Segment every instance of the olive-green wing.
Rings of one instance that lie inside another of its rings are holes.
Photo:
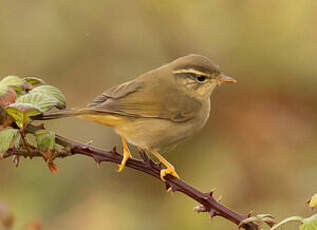
[[[183,122],[192,119],[199,110],[201,106],[200,102],[188,96],[179,96],[184,95],[175,90],[165,90],[169,93],[163,93],[159,92],[162,91],[160,87],[151,87],[151,89],[147,88],[143,82],[133,80],[112,88],[106,91],[101,95],[99,96],[89,104],[89,108],[97,112],[109,112],[125,116],[149,118],[166,119],[178,122]]]
[[[141,88],[141,85],[139,84],[135,81],[129,81],[116,86],[111,88],[105,91],[100,95],[95,98],[89,105],[88,103],[88,107],[93,108],[106,108],[104,107],[107,102],[121,98],[127,96],[128,94],[136,92],[137,90]]]

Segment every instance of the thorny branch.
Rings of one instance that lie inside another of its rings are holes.
[[[166,188],[170,189],[174,192],[180,192],[190,197],[201,204],[194,209],[198,212],[205,212],[209,213],[210,217],[220,216],[238,225],[244,220],[250,216],[248,215],[241,215],[224,206],[213,197],[213,192],[208,193],[204,193],[191,186],[185,182],[170,175],[165,176],[166,182]],[[122,159],[122,155],[117,152],[115,148],[113,150],[109,151],[102,150],[89,145],[80,143],[59,135],[56,135],[56,143],[64,148],[55,153],[54,158],[62,158],[72,156],[78,154],[87,156],[92,158],[99,164],[102,162],[111,162],[119,165]],[[160,180],[160,175],[161,165],[152,161],[144,152],[140,151],[140,154],[143,160],[129,159],[126,166],[148,174]],[[27,157],[42,157],[43,155],[35,149],[31,151],[18,151],[11,147],[3,156],[3,158],[22,156]],[[258,225],[252,222],[241,225],[241,227],[247,230],[258,230],[260,229]],[[27,132],[32,133],[41,128],[33,125],[28,125],[26,129]]]

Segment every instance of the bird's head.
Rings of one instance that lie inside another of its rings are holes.
[[[212,93],[216,86],[220,85],[227,82],[236,83],[236,80],[222,73],[219,69],[219,67],[212,63],[212,61],[205,57],[200,55],[192,54],[177,59],[171,63],[173,77],[175,78],[177,84],[184,89],[190,94],[195,97],[209,97]]]

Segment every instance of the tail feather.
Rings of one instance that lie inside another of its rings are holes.
[[[47,120],[58,119],[68,117],[74,117],[79,116],[86,113],[84,112],[86,111],[77,110],[71,111],[73,110],[69,110],[67,111],[62,111],[47,113],[42,114],[32,117],[33,120]]]
[[[107,126],[114,127],[117,125],[122,124],[125,120],[123,116],[120,116],[116,114],[111,113],[94,111],[85,109],[81,109],[79,110],[60,111],[58,112],[46,113],[42,114],[32,117],[33,120],[47,120],[58,119],[68,117],[77,117],[82,119],[91,121],[99,123]]]

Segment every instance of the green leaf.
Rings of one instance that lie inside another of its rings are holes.
[[[21,128],[27,123],[31,121],[31,119],[30,117],[38,115],[42,113],[42,111],[37,107],[31,104],[25,103],[15,103],[10,105],[6,108],[6,112],[12,117],[13,117],[17,125]]]
[[[20,135],[18,129],[8,128],[7,129],[1,130],[0,133],[0,156],[2,157],[4,152],[5,152],[10,148],[13,146],[19,147],[18,146],[20,142]]]
[[[34,93],[29,93],[20,97],[16,100],[16,103],[25,103],[30,104],[37,107],[38,108],[43,112],[45,112],[58,105],[58,103],[57,99],[53,97],[48,95],[42,94],[39,92],[32,92]]]
[[[2,86],[6,86],[8,87],[10,86],[14,88],[16,92],[26,89],[30,89],[34,88],[27,82],[20,78],[16,76],[8,76],[4,78],[0,81],[0,85]]]
[[[312,216],[304,219],[303,222],[303,224],[298,228],[301,230],[317,230],[317,214],[316,214]]]
[[[56,99],[58,103],[57,103],[56,107],[60,109],[64,109],[66,106],[66,102],[64,94],[58,89],[55,87],[48,85],[43,85],[38,87],[37,87],[30,91],[31,95],[33,93],[38,93],[43,94],[47,96],[50,96]]]
[[[0,85],[5,86],[12,86],[21,87],[25,82],[24,80],[16,76],[8,76],[4,78],[0,81]]]
[[[42,129],[35,132],[37,145],[38,149],[42,152],[46,152],[55,148],[55,134],[54,132]]]
[[[44,80],[41,79],[36,77],[26,77],[22,79],[32,85],[45,84]]]

